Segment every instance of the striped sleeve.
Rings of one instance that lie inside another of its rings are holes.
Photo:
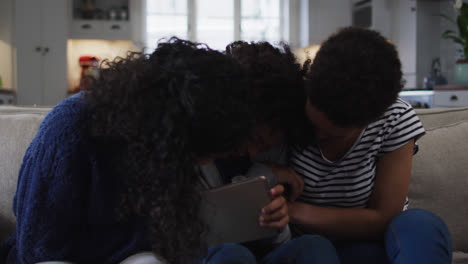
[[[385,115],[389,117],[386,121],[387,123],[387,129],[383,139],[383,143],[379,152],[381,155],[395,150],[401,147],[414,138],[415,141],[426,133],[422,124],[411,105],[399,98],[388,110]]]

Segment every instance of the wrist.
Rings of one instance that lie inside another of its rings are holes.
[[[289,202],[288,205],[288,213],[290,218],[290,222],[293,223],[299,223],[300,221],[300,219],[297,219],[300,217],[300,213],[297,212],[300,212],[300,203],[296,202]]]

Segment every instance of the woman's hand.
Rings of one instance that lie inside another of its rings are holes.
[[[284,186],[279,184],[274,187],[270,189],[270,193],[272,200],[268,205],[263,208],[259,221],[260,225],[262,226],[276,228],[276,229],[283,230],[289,222],[288,208],[286,199],[283,195],[284,191]]]
[[[266,163],[265,165],[271,168],[276,178],[278,184],[287,185],[290,187],[290,193],[288,193],[288,198],[292,203],[298,198],[303,191],[304,187],[304,183],[301,177],[291,168],[278,165],[274,164]]]

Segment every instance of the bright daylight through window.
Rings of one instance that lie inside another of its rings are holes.
[[[263,40],[275,43],[282,41],[287,41],[284,30],[287,19],[287,15],[283,8],[287,0],[146,0],[146,46],[149,52],[155,48],[159,39],[173,36],[198,42],[207,43],[211,48],[223,50],[227,44],[235,40],[258,41]]]

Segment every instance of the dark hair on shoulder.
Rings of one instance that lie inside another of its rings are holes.
[[[258,123],[263,123],[269,125],[274,129],[278,128],[285,129],[286,135],[289,141],[299,141],[299,126],[305,123],[306,117],[304,113],[304,107],[306,99],[303,82],[304,75],[301,67],[289,46],[283,43],[278,46],[274,46],[267,42],[253,42],[237,41],[230,44],[226,47],[226,53],[238,61],[245,70],[251,86],[249,95],[254,103],[254,107],[253,114]]]
[[[84,96],[91,108],[90,128],[91,134],[111,158],[115,173],[125,185],[119,210],[123,218],[138,215],[148,222],[150,238],[154,252],[172,263],[185,263],[203,255],[206,245],[200,238],[206,227],[199,214],[201,198],[197,185],[199,179],[194,166],[197,158],[234,151],[242,145],[246,144],[252,133],[254,121],[247,96],[248,90],[244,72],[236,61],[222,53],[212,50],[206,46],[175,38],[159,43],[157,48],[152,54],[132,53],[126,58],[107,62],[99,77]]]
[[[378,119],[396,99],[402,87],[402,79],[401,64],[395,46],[375,31],[356,27],[347,27],[330,36],[322,45],[308,71],[306,81],[306,90],[308,98],[313,105],[326,114],[329,119],[337,125],[345,127],[350,126],[364,126]]]

